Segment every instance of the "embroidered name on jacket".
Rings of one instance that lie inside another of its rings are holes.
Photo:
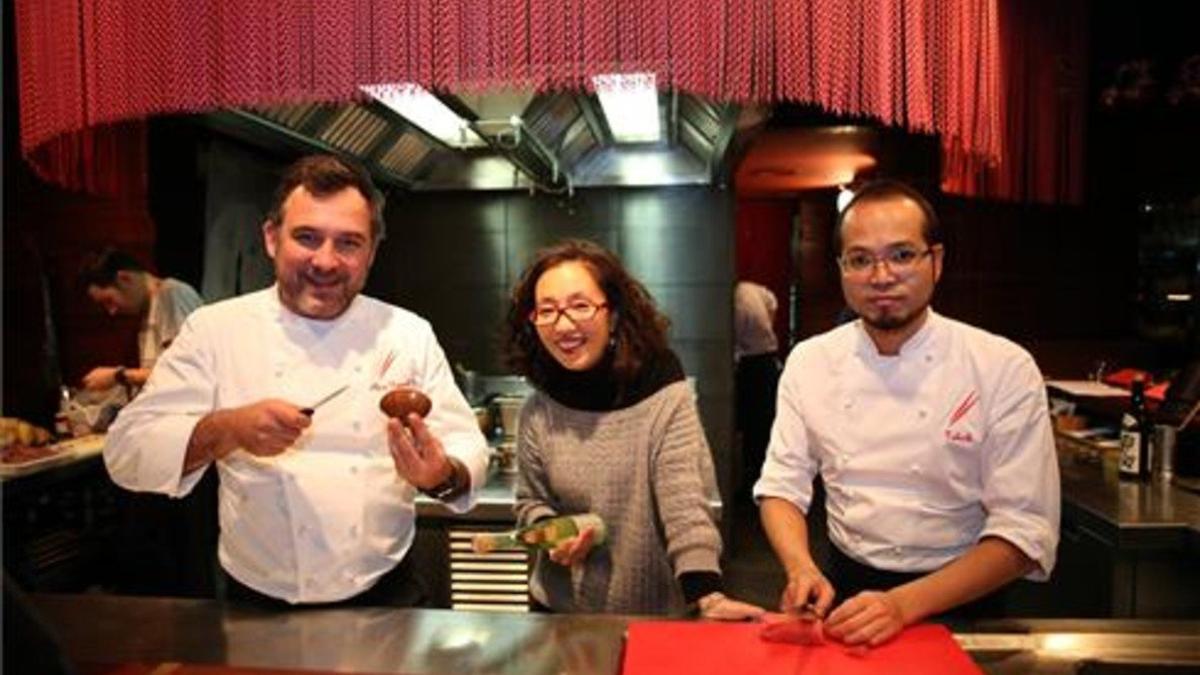
[[[947,427],[944,431],[944,436],[947,441],[958,443],[975,443],[975,438],[969,429],[954,429],[955,424],[962,420],[977,403],[979,398],[977,391],[971,390],[958,404],[950,416]]]

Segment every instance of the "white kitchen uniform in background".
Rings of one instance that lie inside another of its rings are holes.
[[[359,294],[343,315],[331,321],[306,320],[283,308],[274,287],[198,309],[159,361],[144,391],[122,412],[108,434],[104,460],[114,481],[127,489],[183,496],[195,486],[204,471],[181,475],[184,457],[194,425],[207,413],[276,397],[306,407],[346,384],[350,388],[314,411],[312,424],[289,451],[266,459],[238,450],[219,460],[220,562],[229,575],[256,591],[292,602],[331,602],[363,592],[404,557],[414,539],[415,488],[398,476],[387,446],[385,422],[378,400],[394,386],[407,385],[423,390],[434,404],[425,422],[450,454],[462,461],[470,472],[472,490],[449,505],[457,512],[469,510],[486,476],[488,450],[473,413],[457,387],[429,323],[412,313]]]
[[[177,335],[188,316],[204,302],[192,287],[185,283],[172,278],[163,278],[157,293],[150,295],[148,309],[138,334],[139,364],[141,368],[152,369],[160,356]]]
[[[745,356],[764,354],[775,354],[778,350],[778,341],[773,328],[778,302],[773,292],[764,286],[750,281],[739,281],[735,287],[734,317],[735,321],[735,359]]]
[[[859,320],[797,344],[788,359],[779,386],[778,408],[762,476],[754,488],[755,499],[779,496],[807,513],[812,497],[812,480],[819,471],[826,486],[830,540],[853,559],[884,571],[927,572],[953,561],[985,536],[997,536],[1016,546],[1038,565],[1029,578],[1046,579],[1054,566],[1059,527],[1060,483],[1043,379],[1029,354],[1013,342],[931,312],[922,328],[905,343],[897,356],[881,356]]]

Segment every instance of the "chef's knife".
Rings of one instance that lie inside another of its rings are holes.
[[[325,404],[345,391],[350,386],[346,384],[329,394],[310,406],[300,409],[300,412],[305,415],[310,417],[314,414],[315,409]]]

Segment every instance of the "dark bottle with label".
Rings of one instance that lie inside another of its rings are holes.
[[[1144,480],[1149,478],[1151,474],[1149,445],[1152,433],[1152,429],[1146,409],[1144,390],[1145,386],[1143,378],[1135,378],[1131,384],[1130,409],[1123,415],[1120,436],[1120,444],[1119,475],[1121,479]]]

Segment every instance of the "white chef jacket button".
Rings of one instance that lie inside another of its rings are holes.
[[[274,377],[277,378],[281,378],[283,375],[283,371],[279,370],[274,371]]]
[[[351,475],[357,475],[358,473],[358,466],[356,465],[352,465],[349,467],[349,471]]]
[[[920,474],[921,470],[920,466],[916,464],[912,464],[910,467],[910,472],[916,474]]]
[[[921,409],[919,410],[918,411],[918,417],[922,419],[926,417],[927,413],[925,409]]]
[[[932,363],[934,358],[932,354],[926,354],[925,357],[925,361],[928,363]]]
[[[353,370],[357,373],[361,373],[362,369],[362,365],[356,365]]]
[[[357,537],[358,533],[358,529],[356,525],[352,525],[349,529],[349,533],[351,537]]]
[[[357,431],[356,432],[360,430],[361,426],[360,422],[356,421],[352,424],[353,431]]]
[[[843,408],[849,410],[852,406],[852,401],[846,400],[843,404]]]

